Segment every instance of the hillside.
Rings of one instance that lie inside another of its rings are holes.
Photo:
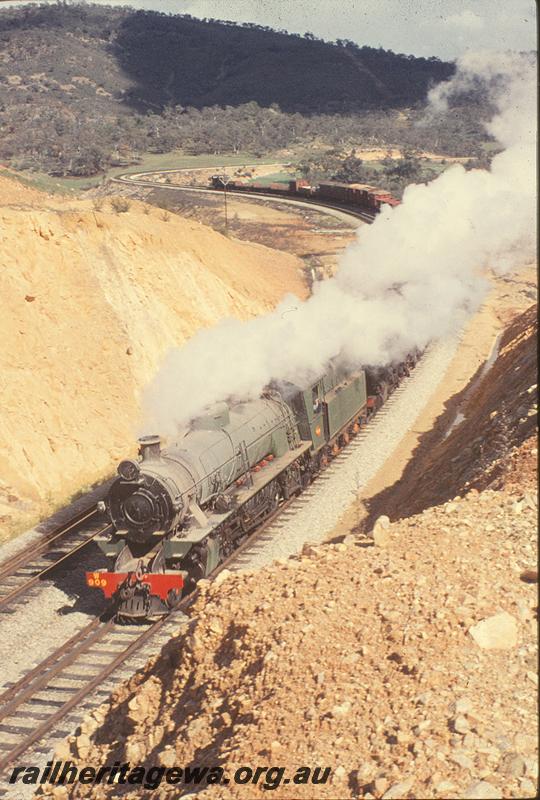
[[[454,67],[435,58],[423,59],[343,42],[335,44],[247,25],[242,26],[118,7],[60,4],[3,10],[0,21],[0,159],[20,168],[35,167],[60,174],[93,175],[111,164],[131,163],[136,152],[165,152],[181,147],[192,153],[255,151],[265,152],[322,136],[342,142],[365,132],[372,144],[384,139],[388,132],[379,115],[390,115],[391,136],[404,125],[397,110],[424,102],[428,87],[451,76]],[[448,137],[438,129],[433,136],[417,132],[428,150],[436,140],[444,145]],[[374,114],[372,122],[358,117],[359,112]],[[461,120],[463,131],[470,127],[470,120]],[[448,120],[455,141],[455,121]]]
[[[150,380],[168,347],[181,344],[197,330],[227,316],[247,318],[273,308],[288,290],[304,297],[306,291],[300,274],[301,262],[293,256],[257,245],[228,239],[200,224],[140,203],[121,200],[115,212],[115,199],[97,202],[56,200],[0,177],[0,240],[3,256],[0,287],[4,311],[0,324],[2,343],[0,368],[3,378],[3,400],[0,415],[0,521],[4,535],[11,524],[45,512],[88,483],[105,475],[133,443],[140,427],[140,390]]]
[[[302,554],[254,572],[224,573],[213,583],[204,582],[190,614],[192,618],[153,660],[89,717],[56,757],[87,762],[89,752],[98,763],[131,762],[158,766],[221,765],[229,778],[240,765],[281,765],[290,777],[302,765],[331,767],[331,780],[320,785],[279,783],[275,769],[269,787],[277,798],[462,798],[534,797],[537,771],[536,637],[537,633],[536,554],[536,438],[530,424],[523,433],[519,424],[510,427],[503,468],[488,473],[482,487],[461,491],[460,496],[390,524],[382,519],[372,535],[347,535],[343,542],[305,547]],[[490,375],[470,393],[478,416],[488,420],[504,386],[512,409],[523,403],[520,389],[536,380],[535,369],[526,353],[535,328],[533,311],[520,316],[505,334],[502,352]],[[139,797],[137,787],[78,787],[68,795],[74,798]],[[197,797],[219,800],[256,796],[234,782],[201,790]],[[496,425],[482,427],[487,461],[498,452]],[[179,796],[178,788],[163,781],[154,795],[162,800]],[[448,451],[434,454],[432,473],[446,474]],[[468,463],[462,447],[456,466]],[[523,373],[516,385],[513,372]]]
[[[3,101],[13,86],[27,98],[48,90],[60,100],[92,102],[102,108],[116,104],[153,109],[179,104],[199,108],[211,105],[237,105],[253,101],[265,107],[277,102],[282,110],[306,113],[410,105],[424,99],[428,85],[449,77],[454,67],[435,59],[424,59],[352,44],[342,46],[250,25],[236,25],[154,12],[86,5],[61,5],[36,8],[28,7],[3,13],[0,25],[5,74],[11,72],[12,65],[21,68],[20,80],[8,75],[3,88]]]

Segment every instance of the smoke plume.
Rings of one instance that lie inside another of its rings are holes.
[[[244,399],[256,396],[272,380],[286,380],[305,385],[321,373],[330,359],[337,358],[352,365],[377,365],[399,359],[415,346],[422,348],[429,342],[459,329],[468,315],[478,308],[488,288],[487,270],[504,273],[532,260],[535,250],[535,179],[536,95],[534,59],[529,55],[471,54],[459,60],[454,78],[436,87],[428,96],[432,112],[443,108],[454,94],[483,84],[497,112],[486,128],[505,149],[493,158],[490,170],[466,170],[456,163],[429,184],[408,186],[401,206],[383,211],[371,226],[360,226],[356,241],[344,252],[335,278],[315,284],[313,296],[303,303],[293,296],[287,296],[273,313],[245,322],[229,319],[208,330],[200,331],[181,348],[170,350],[144,397],[150,425],[164,435],[173,435],[212,402],[233,398]]]

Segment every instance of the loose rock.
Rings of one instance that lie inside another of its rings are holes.
[[[389,528],[390,524],[390,519],[384,515],[378,518],[374,526],[372,535],[374,543],[377,547],[385,547],[390,543],[391,536]]]
[[[485,619],[470,628],[469,632],[479,647],[483,649],[511,649],[517,645],[518,637],[518,625],[516,619],[505,611]]]
[[[414,783],[414,778],[410,778],[406,780],[393,785],[383,794],[382,800],[400,800],[406,797],[410,791]]]
[[[462,795],[463,800],[500,800],[503,796],[501,791],[487,781],[480,781],[475,783],[472,783],[467,787]]]

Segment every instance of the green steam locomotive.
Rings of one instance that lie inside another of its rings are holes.
[[[292,495],[299,494],[371,417],[416,362],[419,353],[414,353],[399,365],[384,369],[349,372],[333,366],[307,389],[288,384],[270,388],[258,399],[229,405],[222,403],[191,422],[189,430],[163,450],[159,435],[139,438],[139,460],[123,460],[118,466],[117,475],[102,506],[112,524],[113,532],[98,539],[99,547],[113,563],[112,569],[86,572],[88,586],[102,590],[113,601],[117,618],[128,621],[152,619],[167,613],[199,579],[210,574],[253,531],[276,512]]]

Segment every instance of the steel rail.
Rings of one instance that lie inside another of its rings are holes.
[[[44,567],[30,577],[18,586],[15,586],[11,591],[4,595],[0,595],[0,611],[9,603],[28,590],[33,586],[47,574],[74,554],[88,545],[97,536],[109,530],[112,526],[108,523],[107,525],[92,533],[62,556]],[[12,571],[11,576],[15,575]]]
[[[95,619],[84,628],[77,633],[0,696],[0,722],[10,716],[34,695],[46,691],[51,679],[59,675],[75,663],[78,657],[88,651],[108,634],[114,631],[117,627],[112,619],[105,622]],[[4,758],[0,758],[0,769],[4,769],[29,748],[43,737],[74,708],[111,675],[122,663],[139,650],[175,615],[184,612],[194,601],[199,591],[196,586],[190,593],[180,600],[171,613],[156,621],[112,660],[103,666],[96,674],[88,676],[89,680],[52,714],[11,749]],[[253,544],[287,507],[293,503],[297,496],[295,495],[282,504],[219,565],[211,574],[212,580],[249,546]],[[126,630],[126,626],[118,626],[118,631]]]
[[[65,535],[76,526],[97,514],[97,506],[93,507],[80,512],[58,528],[45,535],[39,542],[33,542],[27,547],[0,563],[0,580],[12,573],[27,560],[29,553],[34,559],[49,549],[51,544]]]

